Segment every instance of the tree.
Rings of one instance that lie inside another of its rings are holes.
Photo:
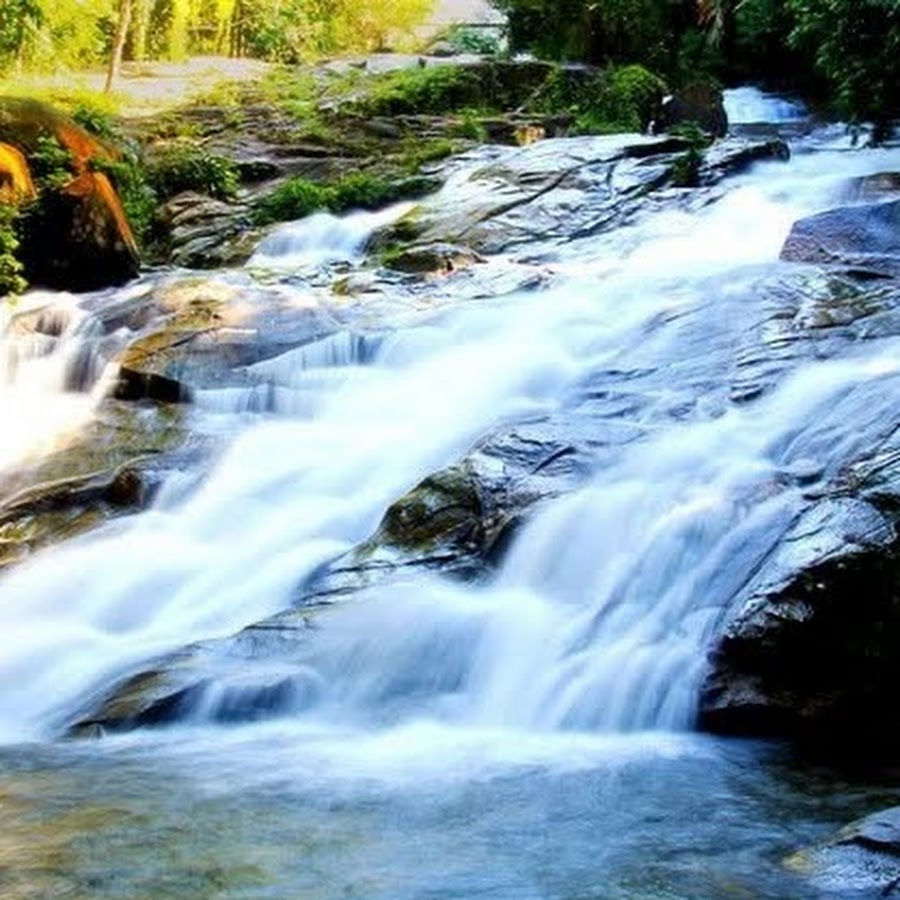
[[[120,0],[119,5],[117,21],[106,79],[105,88],[107,92],[111,91],[119,77],[125,45],[131,24],[133,9],[133,0]]]
[[[4,0],[0,7],[0,65],[6,60],[21,61],[29,36],[35,32],[43,21],[43,14],[36,0]]]
[[[869,119],[876,123],[877,131],[883,132],[892,116],[900,114],[900,4],[895,0],[787,0],[796,22],[790,38],[792,44],[809,50],[819,71],[833,87],[835,104],[841,113],[854,119]]]

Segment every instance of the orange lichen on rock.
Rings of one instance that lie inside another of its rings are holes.
[[[84,171],[87,165],[91,160],[102,159],[107,160],[116,158],[116,154],[108,146],[73,122],[62,117],[56,124],[54,135],[61,145],[68,150],[72,158],[72,164],[76,171]]]
[[[116,158],[118,154],[109,145],[91,134],[68,117],[47,104],[25,98],[0,97],[0,140],[16,146],[27,154],[38,150],[40,138],[54,137],[70,153],[72,169],[76,172],[84,171],[90,161],[95,159],[108,160]]]
[[[30,172],[27,161],[23,153],[12,145],[0,142],[0,202],[12,205],[19,205],[35,198],[37,194]]]

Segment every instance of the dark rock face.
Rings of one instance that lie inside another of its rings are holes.
[[[783,538],[766,574],[739,607],[710,656],[709,671],[700,698],[700,726],[712,731],[730,734],[786,735],[841,753],[869,752],[874,746],[890,757],[900,749],[893,715],[893,686],[900,674],[896,649],[900,636],[900,454],[892,416],[883,420],[880,434],[824,486],[809,489],[805,508]],[[861,308],[845,296],[845,312],[873,337],[897,333],[896,301],[899,287],[894,283],[861,293],[876,305]],[[825,308],[805,319],[815,332],[823,328],[844,339],[854,339],[841,319]],[[790,474],[802,486],[808,476],[802,469]]]
[[[85,172],[61,188],[58,193],[44,196],[38,210],[26,220],[26,236],[21,253],[26,277],[32,283],[63,290],[87,291],[124,283],[139,274],[139,258],[136,244],[122,206],[110,182],[103,173]]]
[[[795,223],[782,252],[782,259],[793,261],[834,264],[882,275],[900,276],[900,198],[884,202],[834,209]]]
[[[728,130],[728,119],[725,111],[721,90],[704,83],[696,83],[687,86],[663,101],[661,112],[657,126],[659,131],[668,131],[680,125],[691,124],[716,137],[724,136]]]

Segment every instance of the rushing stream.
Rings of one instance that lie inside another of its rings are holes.
[[[731,402],[735,356],[758,319],[756,285],[779,270],[778,254],[793,220],[839,202],[852,176],[900,169],[900,150],[857,150],[833,127],[800,138],[791,161],[763,164],[727,183],[727,193],[697,212],[665,212],[620,230],[492,263],[536,266],[544,287],[428,308],[402,305],[379,328],[342,331],[249,368],[256,386],[204,390],[194,400],[196,420],[228,441],[205,478],[171,479],[150,510],[37,556],[0,579],[0,897],[505,898],[820,897],[777,865],[781,856],[867,808],[873,793],[836,783],[828,773],[800,772],[775,745],[714,739],[691,732],[709,641],[796,522],[811,482],[825,481],[900,415],[900,338],[780,360],[758,400]],[[629,439],[616,442],[580,489],[542,507],[517,537],[491,583],[463,587],[431,577],[365,595],[322,611],[301,658],[222,678],[172,727],[82,742],[58,742],[57,729],[88,695],[162,652],[235,631],[289,606],[301,578],[372,534],[387,506],[429,473],[453,463],[489,430],[583,402],[600,383],[628,408]],[[45,450],[61,430],[86,420],[105,387],[103,370],[83,350],[93,324],[76,300],[60,301],[54,353],[5,338],[0,352],[0,411],[0,468]],[[337,221],[324,215],[287,226],[266,241],[234,283],[247,286],[263,268],[288,292],[314,297],[324,266],[362,264],[366,236],[402,209]],[[729,98],[732,122],[802,121],[803,108],[744,88]],[[218,725],[237,693],[274,682],[289,684],[266,722]]]

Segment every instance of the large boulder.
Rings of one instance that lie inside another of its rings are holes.
[[[25,276],[32,283],[63,290],[86,291],[124,283],[138,274],[139,256],[136,243],[121,203],[107,176],[103,172],[84,171],[57,190],[44,192],[36,209],[26,217],[24,228],[25,237],[20,254],[25,268]]]
[[[851,823],[827,840],[815,846],[795,852],[784,861],[787,868],[803,877],[818,891],[830,897],[881,898],[900,896],[900,807],[895,806],[866,816]]]
[[[724,136],[728,130],[728,120],[723,101],[722,90],[706,83],[698,82],[687,86],[663,100],[659,119],[656,124],[658,131],[669,131],[680,126],[693,125],[716,137]]]
[[[882,275],[900,275],[900,199],[891,199],[884,202],[870,203],[833,209],[799,221],[794,225],[782,250],[782,259],[803,262],[832,264]]]
[[[832,753],[894,755],[900,747],[893,708],[895,686],[900,678],[900,560],[897,511],[900,507],[900,451],[893,436],[866,457],[846,466],[838,483],[803,513],[782,541],[767,578],[741,606],[715,647],[701,696],[700,722],[704,728],[720,733],[788,735],[814,746],[828,746]]]
[[[0,198],[20,204],[36,199],[25,209],[23,227],[24,239],[19,253],[26,278],[32,283],[54,288],[82,291],[123,283],[136,275],[139,268],[138,248],[120,200],[107,175],[95,168],[115,160],[118,154],[113,148],[49,106],[35,101],[0,97]],[[57,177],[40,182],[34,175],[30,161],[35,154],[44,152],[48,140],[55,141],[66,155]]]

